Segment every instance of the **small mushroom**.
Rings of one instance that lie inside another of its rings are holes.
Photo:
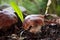
[[[44,15],[39,15],[41,14],[37,15],[28,15],[25,19],[23,23],[23,27],[26,31],[27,30],[32,33],[36,33],[41,32],[41,28],[44,24]]]
[[[18,19],[17,20],[17,16],[12,12],[6,11],[0,11],[0,29],[3,29],[4,31],[10,28],[11,26],[12,25],[16,23]]]

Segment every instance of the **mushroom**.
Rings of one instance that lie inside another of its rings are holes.
[[[41,32],[41,28],[44,24],[44,15],[39,15],[41,14],[37,15],[28,15],[27,18],[26,16],[24,21],[23,24],[23,29],[26,30],[27,30],[32,33],[36,33]]]
[[[11,26],[12,25],[18,22],[16,21],[18,20],[16,15],[12,12],[6,11],[0,11],[0,31],[2,29],[4,31],[10,28]]]

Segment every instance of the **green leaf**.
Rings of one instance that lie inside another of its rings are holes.
[[[28,13],[34,13],[32,14],[38,13],[38,10],[36,5],[32,2],[28,1],[24,1],[22,5],[27,9]]]
[[[28,13],[34,14],[38,14],[41,13],[42,10],[44,13],[45,8],[46,10],[47,0],[43,1],[45,0],[31,0],[33,1],[29,0],[20,0],[21,5],[26,8]]]
[[[56,11],[57,11],[57,15],[60,16],[60,5],[58,5]]]
[[[22,12],[16,4],[15,2],[10,2],[10,4],[15,11],[18,15],[22,22],[23,22],[24,18],[23,20],[23,16]]]

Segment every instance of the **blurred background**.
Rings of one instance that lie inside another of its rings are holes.
[[[48,0],[0,0],[0,9],[1,9],[1,7],[2,7],[2,10],[3,8],[6,8],[10,6],[9,4],[10,4],[10,2],[14,1],[18,6],[21,6],[24,7],[25,9],[21,9],[27,11],[26,14],[45,14],[46,8],[47,7],[47,2],[48,2]],[[49,10],[48,13],[53,13],[53,14],[56,14],[60,16],[60,0],[51,0],[52,3],[51,3],[51,5],[49,6]],[[2,6],[3,6],[3,7]],[[25,9],[26,9],[26,10]]]

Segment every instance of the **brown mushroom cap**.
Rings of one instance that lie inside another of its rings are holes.
[[[34,27],[37,26],[41,25],[39,26],[44,25],[44,15],[28,15],[25,19],[23,23],[23,28],[26,30],[28,30],[30,26]]]
[[[13,24],[17,22],[17,16],[12,12],[4,11],[0,11],[0,29],[4,28],[8,28]]]

